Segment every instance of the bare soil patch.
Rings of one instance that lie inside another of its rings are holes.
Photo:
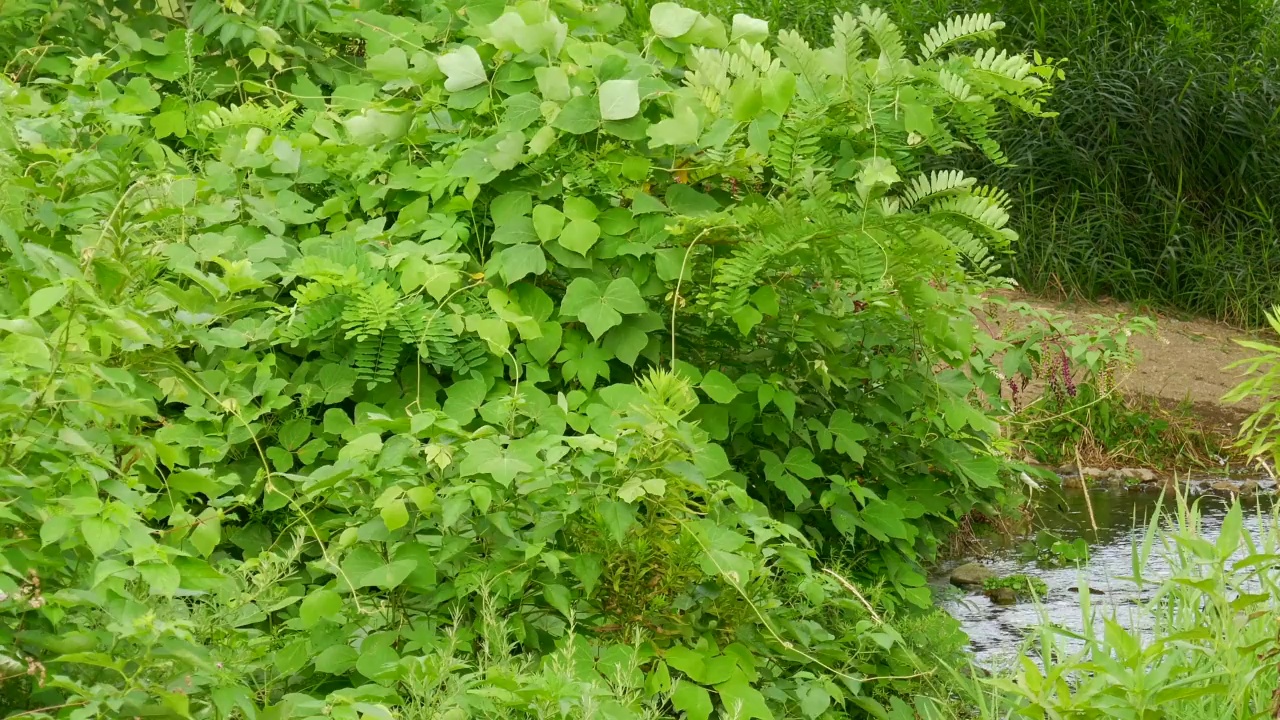
[[[1156,320],[1157,329],[1154,335],[1132,337],[1132,343],[1139,353],[1137,364],[1118,379],[1118,386],[1130,394],[1154,398],[1167,408],[1190,406],[1193,414],[1206,425],[1227,434],[1234,434],[1245,417],[1256,408],[1256,402],[1248,401],[1226,405],[1221,398],[1241,380],[1243,368],[1228,369],[1233,363],[1253,357],[1254,352],[1237,344],[1236,339],[1252,339],[1275,343],[1274,333],[1266,332],[1250,332],[1212,321],[1188,318],[1141,309],[1123,303],[1064,301],[1015,292],[1001,294],[1008,299],[1051,310],[1066,316],[1076,327],[1082,329],[1099,325],[1098,314],[1110,318],[1122,313],[1125,317],[1146,316]]]

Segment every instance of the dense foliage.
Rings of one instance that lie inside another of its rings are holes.
[[[30,717],[356,718],[569,717],[909,717],[903,697],[932,681],[919,656],[956,647],[956,633],[929,614],[921,564],[962,517],[1012,503],[993,413],[1003,408],[998,342],[977,332],[970,311],[1011,239],[1005,195],[947,166],[953,152],[1003,162],[995,125],[1007,111],[1038,115],[1055,69],[984,45],[1000,25],[983,15],[953,18],[909,47],[885,13],[866,8],[836,17],[827,48],[743,15],[724,21],[666,2],[636,15],[614,5],[261,0],[254,2],[16,1],[0,14],[0,266],[0,592],[0,704]]]
[[[1280,85],[1280,20],[1275,3],[1253,0],[1213,4],[1196,0],[1117,0],[1049,2],[1039,0],[895,0],[897,16],[919,18],[918,32],[956,12],[990,12],[1006,23],[1006,43],[1066,59],[1067,73],[1055,92],[1056,119],[1046,122],[1010,122],[1002,139],[1013,163],[990,176],[1015,199],[1012,223],[1022,236],[1021,251],[1011,258],[1010,270],[1027,289],[1148,301],[1237,323],[1265,326],[1265,313],[1280,297],[1274,278],[1280,270],[1276,241],[1280,231],[1273,209],[1280,203]],[[706,0],[709,7],[737,9],[794,27],[810,38],[826,37],[826,16],[844,6],[828,0]]]

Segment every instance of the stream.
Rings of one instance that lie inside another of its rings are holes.
[[[1131,629],[1142,630],[1144,617],[1136,604],[1155,590],[1157,580],[1169,576],[1169,568],[1156,549],[1142,570],[1143,588],[1133,582],[1133,546],[1142,540],[1147,522],[1163,500],[1155,490],[1093,490],[1089,497],[1098,532],[1092,530],[1085,493],[1062,489],[1038,502],[1031,536],[1007,543],[979,558],[965,558],[947,566],[948,572],[932,580],[940,604],[958,620],[969,638],[976,663],[987,668],[1007,667],[1022,654],[1027,631],[1045,619],[1077,633],[1083,629],[1077,587],[1088,585],[1097,622],[1112,616]],[[1048,590],[1039,603],[1027,601],[1009,605],[998,605],[976,590],[966,591],[951,586],[948,581],[950,567],[974,560],[1001,576],[1023,574],[1043,580]],[[1088,561],[1057,567],[1046,566],[1026,550],[1037,532],[1046,531],[1068,542],[1082,537],[1088,545]],[[1200,496],[1202,534],[1211,541],[1217,538],[1230,499],[1208,494]],[[1259,514],[1247,511],[1260,505],[1270,509],[1274,496],[1268,495],[1256,500],[1245,500],[1244,530],[1257,538]],[[1163,502],[1171,505],[1175,500],[1166,497]],[[1262,522],[1271,521],[1264,512]]]

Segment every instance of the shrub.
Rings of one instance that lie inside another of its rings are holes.
[[[14,702],[32,716],[335,717],[628,717],[723,712],[740,717],[883,713],[879,701],[920,688],[919,655],[935,648],[894,631],[894,619],[929,601],[918,562],[960,516],[1008,501],[994,423],[977,402],[999,388],[966,315],[1011,234],[1004,195],[940,164],[950,151],[971,148],[1002,161],[993,128],[1006,109],[1037,113],[1053,70],[1001,51],[967,48],[996,29],[986,17],[956,19],[911,53],[887,15],[867,8],[836,18],[832,47],[818,49],[745,16],[722,21],[666,2],[637,19],[615,6],[395,2],[363,7],[316,1],[158,4],[105,0],[54,6],[26,1],[0,37],[12,77],[0,79],[0,254],[7,282],[0,291],[0,486],[9,500],[0,508],[0,642],[5,658],[31,669]],[[854,581],[886,587],[876,606],[848,579],[814,565],[830,559],[850,562]]]

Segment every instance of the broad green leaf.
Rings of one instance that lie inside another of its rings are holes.
[[[653,5],[650,10],[650,22],[655,34],[659,37],[668,38],[676,38],[691,30],[701,15],[696,11],[671,2],[661,2]]]
[[[569,196],[564,199],[563,210],[565,216],[571,220],[588,221],[594,221],[599,216],[599,212],[594,203],[586,198],[575,196]]]
[[[188,538],[203,557],[209,557],[217,546],[221,539],[221,521],[218,510],[214,508],[208,508],[200,515]]]
[[[496,255],[495,262],[499,273],[509,286],[527,275],[541,276],[548,269],[544,252],[539,245],[531,243],[523,243],[506,248]]]
[[[543,242],[548,242],[557,239],[565,226],[565,216],[561,211],[548,205],[540,204],[533,208],[532,214],[534,227],[538,238]]]
[[[767,21],[754,18],[738,12],[732,18],[731,42],[743,40],[753,44],[762,43],[769,38],[769,25]]]
[[[188,130],[186,113],[181,110],[170,110],[153,115],[150,121],[156,139],[163,139],[170,136],[180,138],[185,137]]]
[[[408,511],[404,500],[400,499],[396,499],[385,506],[380,510],[380,516],[388,530],[393,531],[405,526],[409,519]]]
[[[572,617],[572,609],[570,591],[562,585],[556,584],[551,584],[543,587],[543,595],[549,605],[550,605],[567,618]]]
[[[600,115],[603,120],[624,120],[636,116],[639,112],[640,104],[639,83],[635,80],[620,80],[609,80],[601,84],[599,94]]]
[[[715,686],[723,706],[737,709],[736,717],[746,720],[748,718],[756,718],[760,720],[773,720],[773,715],[768,706],[763,695],[739,675],[724,683]]]
[[[408,59],[407,55],[403,49],[394,46],[370,58],[366,61],[366,68],[373,77],[381,81],[386,82],[405,79],[409,76]]]
[[[713,710],[713,706],[709,692],[704,688],[685,679],[677,683],[671,698],[672,706],[677,710],[685,713],[688,720],[708,720]]]
[[[350,646],[345,645],[331,645],[320,652],[315,658],[314,665],[317,671],[330,674],[339,675],[344,674],[354,667],[358,657],[356,650]]]
[[[740,392],[732,380],[718,370],[711,369],[705,374],[699,386],[713,400],[718,403],[725,404],[731,402]]]
[[[342,597],[336,592],[324,588],[310,592],[299,606],[299,616],[303,628],[312,628],[322,620],[334,617],[341,611],[343,604]]]
[[[697,117],[691,109],[684,105],[680,105],[672,117],[660,121],[650,126],[646,132],[650,140],[650,146],[654,148],[666,146],[676,146],[691,145],[697,142],[700,132],[700,125]]]
[[[421,258],[413,257],[404,261],[400,268],[400,286],[406,292],[411,292],[420,287],[425,289],[430,296],[438,300],[444,298],[452,289],[459,279],[459,273],[455,269],[445,266],[431,263]]]
[[[64,285],[57,285],[43,288],[31,294],[28,300],[28,317],[37,318],[41,316],[54,306],[58,304],[67,293],[69,289]]]
[[[621,542],[636,521],[634,510],[628,503],[616,500],[609,500],[598,503],[597,511],[605,527],[616,542]]]
[[[602,291],[596,283],[589,279],[579,277],[571,283],[561,303],[561,315],[569,317],[576,317],[584,323],[594,338],[598,338],[611,328],[621,323],[623,314],[636,314],[646,312],[647,306],[633,282],[628,278],[616,278]]]
[[[570,99],[556,116],[551,126],[555,128],[572,134],[579,135],[590,132],[598,128],[601,120],[599,104],[587,95],[581,95]]]
[[[559,237],[560,245],[572,251],[585,256],[595,244],[600,236],[600,227],[593,221],[573,220],[565,226]]]
[[[115,548],[120,536],[120,529],[118,525],[106,519],[95,517],[89,517],[84,520],[80,526],[81,532],[88,546],[95,556],[100,556]]]
[[[444,84],[445,89],[451,92],[457,92],[481,85],[487,81],[487,76],[481,59],[475,48],[467,45],[462,45],[452,51],[441,55],[437,60],[438,66],[447,78]]]
[[[543,99],[561,103],[567,102],[571,96],[570,86],[568,76],[564,69],[558,66],[537,67],[534,72],[539,91]]]
[[[604,341],[604,347],[612,353],[616,358],[629,366],[634,366],[639,354],[649,344],[649,335],[633,323],[628,322],[610,330],[606,335]]]
[[[385,590],[393,589],[401,584],[417,567],[417,561],[409,559],[395,561],[372,569],[354,581],[357,587],[365,587],[376,586]]]
[[[398,675],[399,663],[399,656],[392,645],[396,636],[392,633],[382,633],[367,637],[361,645],[355,667],[360,674],[372,680],[379,681],[388,681],[393,679]]]

